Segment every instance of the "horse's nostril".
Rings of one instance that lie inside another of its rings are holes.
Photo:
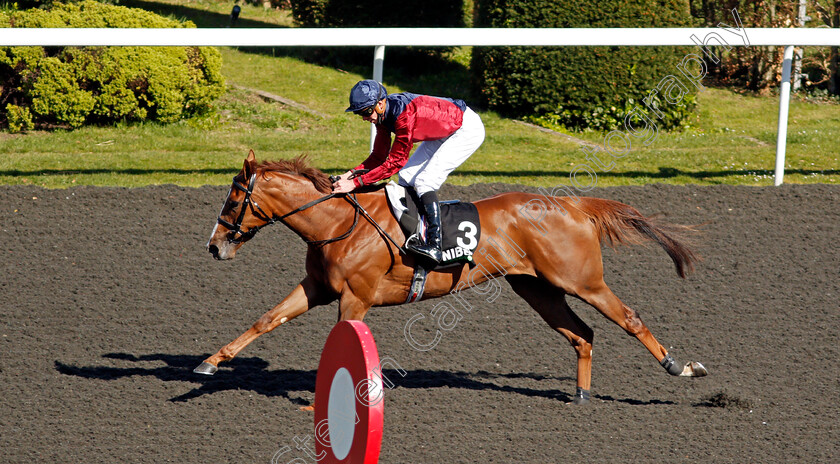
[[[218,257],[219,248],[215,245],[210,245],[208,246],[208,250],[214,257]]]

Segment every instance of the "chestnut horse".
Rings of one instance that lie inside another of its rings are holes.
[[[548,197],[523,193],[505,193],[475,202],[483,231],[474,255],[475,267],[462,266],[428,273],[423,299],[445,296],[501,276],[555,330],[567,339],[577,353],[577,386],[574,403],[589,402],[593,332],[567,305],[566,294],[585,301],[642,343],[672,376],[701,376],[707,373],[701,363],[691,362],[681,367],[654,337],[635,312],[616,297],[603,281],[601,243],[655,241],[670,255],[681,278],[692,269],[696,256],[673,235],[680,227],[658,225],[628,205],[604,199],[577,197]],[[234,181],[207,246],[215,259],[232,259],[238,249],[266,224],[282,222],[309,244],[305,262],[306,276],[282,302],[263,315],[251,328],[203,362],[194,372],[212,375],[220,362],[232,359],[253,340],[315,307],[339,300],[339,320],[362,320],[370,307],[403,304],[406,300],[416,260],[395,243],[405,239],[382,191],[332,196],[330,179],[322,172],[309,166],[305,158],[258,164],[252,150]]]

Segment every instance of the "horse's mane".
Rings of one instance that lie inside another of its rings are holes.
[[[332,190],[332,184],[326,174],[320,170],[311,166],[307,156],[302,155],[288,160],[266,161],[261,162],[257,167],[258,171],[265,173],[270,172],[285,173],[304,177],[311,181],[318,191],[324,193],[330,193]]]

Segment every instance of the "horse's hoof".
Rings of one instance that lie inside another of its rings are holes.
[[[577,397],[573,399],[572,404],[579,405],[583,405],[590,404],[591,400],[588,398]]]
[[[218,367],[214,365],[207,362],[203,362],[192,371],[195,373],[205,375],[213,375],[218,369]]]
[[[684,367],[683,371],[679,376],[694,377],[700,377],[708,375],[708,371],[701,363],[697,362],[688,362]]]

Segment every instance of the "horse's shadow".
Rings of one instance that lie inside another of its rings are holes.
[[[268,362],[258,358],[237,358],[225,364],[225,369],[221,369],[214,377],[193,373],[192,370],[204,360],[207,356],[160,354],[152,354],[137,356],[126,353],[106,353],[103,358],[127,361],[137,364],[129,367],[89,366],[77,366],[65,364],[59,361],[55,362],[56,370],[62,374],[91,379],[116,380],[127,377],[140,376],[155,377],[162,381],[188,382],[197,385],[193,390],[169,399],[173,402],[183,402],[209,394],[230,390],[249,390],[261,395],[272,397],[278,396],[283,397],[294,403],[303,405],[308,404],[305,400],[290,396],[291,392],[314,391],[316,370],[307,371],[288,369],[268,370]],[[161,361],[164,365],[146,367],[139,363],[152,363],[159,364]]]
[[[143,367],[75,366],[55,361],[56,370],[62,374],[90,379],[113,380],[136,376],[151,376],[163,381],[189,382],[198,385],[192,390],[172,398],[171,402],[183,402],[209,394],[229,390],[246,390],[269,397],[282,397],[296,405],[308,405],[309,401],[296,396],[299,392],[314,392],[317,370],[281,369],[268,369],[269,363],[259,358],[237,358],[227,363],[213,377],[193,373],[192,369],[204,360],[205,356],[161,354],[136,355],[125,353],[106,353],[103,358],[139,363],[155,363],[164,362],[164,366]],[[568,402],[574,398],[559,389],[542,389],[498,384],[507,380],[524,379],[541,382],[546,381],[555,385],[561,381],[574,381],[568,377],[557,377],[531,373],[492,373],[484,371],[470,372],[419,369],[402,371],[385,369],[383,382],[387,387],[415,389],[444,388],[456,388],[480,391],[487,390],[514,393],[530,397],[536,397]],[[643,402],[636,400],[594,396],[602,400],[641,404],[655,403],[662,404],[669,402]]]

